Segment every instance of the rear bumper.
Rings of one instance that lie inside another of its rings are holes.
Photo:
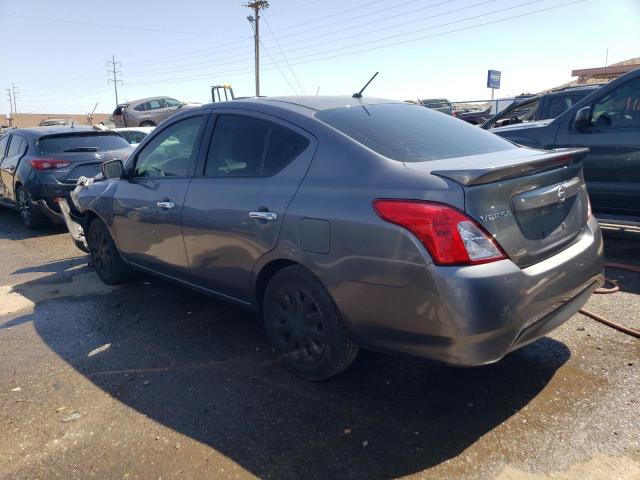
[[[400,288],[354,282],[344,282],[333,294],[356,339],[362,346],[426,357],[456,365],[471,366],[495,362],[508,353],[538,339],[570,318],[584,305],[593,291],[604,281],[602,237],[596,220],[592,218],[580,240],[561,252],[534,265],[521,269],[509,260],[474,266],[458,267],[442,267],[430,264],[422,274]]]
[[[55,207],[50,206],[51,199],[49,202],[46,200],[42,199],[34,202],[42,213],[46,216],[48,220],[54,223],[59,224],[64,223],[64,219],[62,213],[54,210]]]

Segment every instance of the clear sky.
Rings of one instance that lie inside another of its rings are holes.
[[[262,53],[262,95],[319,94],[350,94],[358,90],[375,71],[381,72],[366,94],[397,99],[446,97],[454,100],[487,99],[486,78],[487,68],[502,70],[502,87],[499,96],[538,91],[571,81],[571,69],[603,66],[608,49],[608,64],[640,56],[640,0],[272,0],[261,21]],[[252,13],[240,0],[0,0],[0,112],[10,111],[5,89],[13,83],[19,88],[17,104],[19,113],[86,113],[98,102],[97,112],[112,112],[115,102],[112,85],[107,84],[107,61],[114,54],[121,65],[123,85],[119,86],[120,101],[165,94],[184,101],[209,102],[211,84],[232,83],[237,96],[254,95],[252,26],[246,17]]]

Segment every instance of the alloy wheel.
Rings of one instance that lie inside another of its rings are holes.
[[[104,232],[102,229],[94,229],[91,238],[91,247],[92,261],[94,268],[100,272],[105,276],[109,276],[113,268],[113,255],[114,253]]]
[[[24,189],[21,187],[18,191],[18,206],[22,221],[26,226],[31,224],[32,211],[31,213],[31,206],[26,193]]]

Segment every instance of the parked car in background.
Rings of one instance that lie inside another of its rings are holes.
[[[140,269],[263,312],[266,331],[279,358],[293,372],[312,381],[327,378],[350,366],[360,347],[397,351],[466,366],[495,362],[509,352],[535,340],[574,315],[602,281],[602,242],[597,222],[590,216],[580,160],[585,150],[550,152],[521,148],[479,128],[419,106],[390,101],[344,97],[284,97],[218,103],[182,112],[161,125],[144,140],[127,162],[113,161],[102,164],[103,180],[78,189],[71,195],[80,217],[65,216],[76,243],[87,240],[93,266],[104,283],[115,284],[126,280],[130,268]]]
[[[452,115],[454,111],[452,105],[450,101],[446,99],[419,99],[418,104],[431,109],[444,113],[448,115]]]
[[[463,120],[473,125],[481,125],[484,123],[492,116],[491,111],[491,105],[489,107],[483,110],[474,110],[459,112],[461,111],[454,111],[456,118]]]
[[[70,125],[73,121],[69,118],[46,118],[48,119],[44,119],[39,122],[39,126],[59,126]]]
[[[593,209],[599,218],[612,222],[626,223],[633,222],[640,223],[640,69],[636,69],[595,90],[554,119],[506,126],[492,129],[492,132],[519,144],[536,148],[550,149],[581,146],[590,148],[584,160],[584,175],[587,183]]]
[[[136,146],[141,143],[144,138],[150,133],[152,132],[155,127],[132,127],[128,128],[116,128],[112,130],[123,136],[128,143],[133,146]]]
[[[489,118],[482,124],[482,128],[486,129],[497,128],[503,126],[543,120],[555,118],[586,96],[598,89],[600,85],[579,85],[581,86],[569,87],[534,96],[521,101],[516,101],[497,114]]]
[[[74,126],[76,127],[41,127],[14,129],[0,138],[0,204],[19,210],[24,224],[30,228],[37,228],[48,221],[63,222],[56,200],[69,194],[80,176],[93,176],[99,173],[101,163],[107,160],[118,159],[126,159],[133,149],[121,136],[114,132],[97,130],[91,127]]]
[[[181,109],[196,105],[182,102],[170,97],[151,97],[117,105],[112,115],[112,119],[117,127],[152,127],[157,125]]]

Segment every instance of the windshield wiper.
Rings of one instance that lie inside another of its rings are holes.
[[[98,147],[73,147],[75,148],[70,148],[63,151],[64,152],[94,152],[98,151]]]

